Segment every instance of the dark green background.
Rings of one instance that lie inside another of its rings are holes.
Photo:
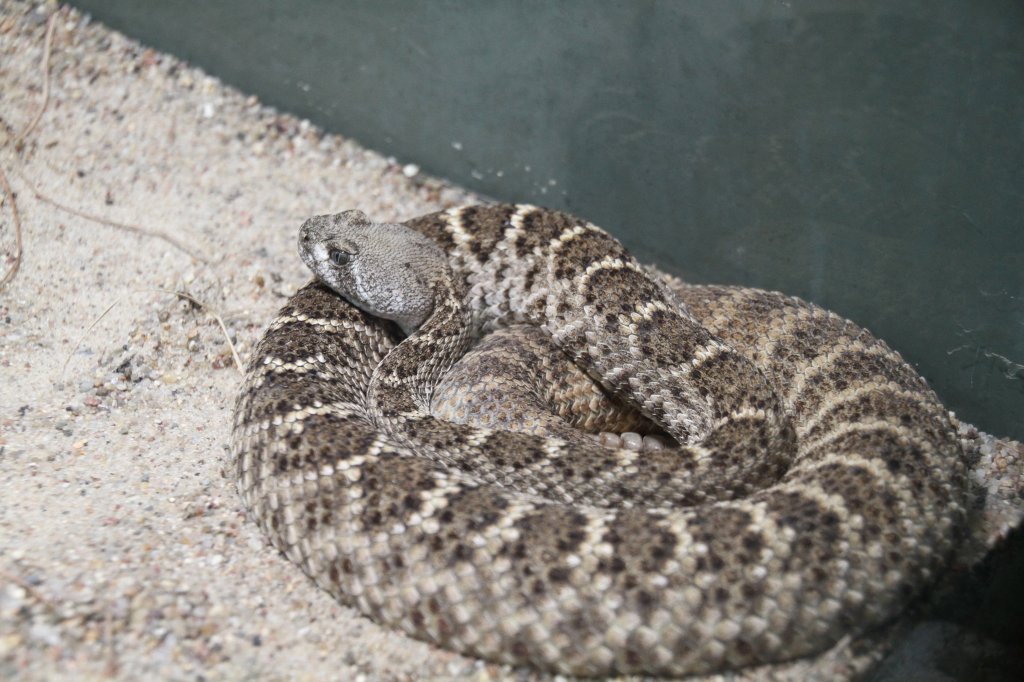
[[[593,220],[622,238],[639,256],[696,281],[741,283],[799,294],[862,323],[904,353],[960,416],[998,434],[1024,438],[1024,2],[1008,0],[641,2],[582,0],[557,2],[260,0],[82,0],[74,3],[116,29],[187,59],[269,103],[495,198],[566,208]]]

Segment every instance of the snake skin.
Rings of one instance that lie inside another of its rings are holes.
[[[235,409],[233,449],[243,501],[274,544],[325,590],[374,619],[451,650],[500,662],[577,675],[710,673],[808,657],[882,624],[900,612],[943,571],[965,532],[966,461],[948,413],[919,376],[894,351],[849,321],[791,297],[752,289],[687,285],[638,265],[619,243],[596,227],[570,215],[527,206],[496,205],[454,209],[405,222],[447,255],[448,277],[432,284],[434,312],[404,343],[395,324],[371,317],[315,281],[291,297],[255,349]],[[588,442],[448,422],[429,411],[434,389],[470,345],[487,332],[530,324],[602,387],[673,438],[679,447],[645,452],[605,449]],[[375,227],[357,215],[339,214],[367,229]]]

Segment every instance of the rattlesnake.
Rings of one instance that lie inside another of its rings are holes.
[[[320,278],[293,295],[257,346],[236,405],[233,447],[243,499],[273,543],[327,591],[373,618],[440,646],[487,659],[582,675],[642,672],[667,675],[708,673],[809,656],[888,621],[936,579],[964,535],[967,497],[965,457],[948,414],[921,378],[889,347],[847,320],[791,297],[752,289],[687,285],[639,265],[619,243],[593,225],[563,213],[523,205],[458,208],[395,225],[373,223],[358,211],[313,218],[303,226],[299,252]],[[468,346],[484,334],[527,324],[620,401],[680,444],[676,448],[647,451],[602,448],[570,433],[561,438],[452,423],[430,413],[434,387]]]

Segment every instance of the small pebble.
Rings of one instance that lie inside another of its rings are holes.
[[[12,633],[0,636],[0,657],[7,657],[23,646],[23,641],[21,637],[18,633]]]
[[[28,592],[19,585],[13,584],[8,584],[3,593],[0,593],[0,598],[3,598],[5,604],[11,604],[18,609],[26,599]]]
[[[43,623],[34,623],[29,629],[29,636],[33,639],[41,642],[49,646],[56,646],[60,644],[60,632],[56,627]]]

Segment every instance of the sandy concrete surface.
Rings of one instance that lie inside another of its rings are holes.
[[[154,52],[67,9],[58,10],[51,44],[49,101],[36,127],[20,140],[43,101],[43,57],[47,18],[57,6],[0,0],[0,164],[13,188],[25,240],[20,272],[0,296],[0,679],[304,679],[375,680],[528,678],[533,676],[456,656],[392,632],[339,605],[269,547],[240,505],[228,452],[232,404],[241,378],[215,314],[219,314],[242,360],[284,299],[309,278],[294,249],[298,225],[309,215],[357,207],[380,219],[401,219],[472,200],[471,196],[287,115],[282,115],[167,55]],[[14,266],[14,203],[7,196],[0,208],[0,274]]]

